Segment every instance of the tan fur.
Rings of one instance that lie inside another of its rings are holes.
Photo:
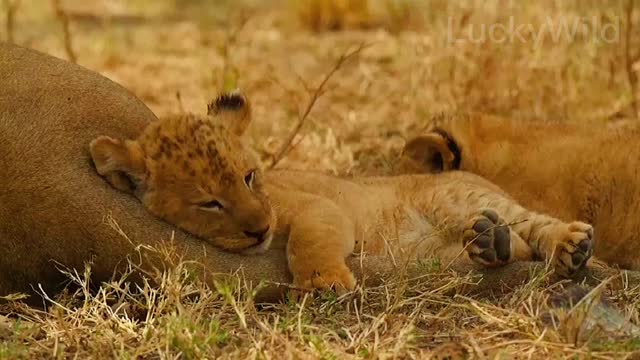
[[[502,187],[517,200],[533,210],[550,214],[566,221],[576,219],[593,224],[595,228],[595,256],[609,263],[632,269],[640,269],[640,179],[638,172],[640,168],[640,130],[636,127],[616,129],[599,126],[532,121],[519,121],[478,114],[458,114],[435,117],[424,133],[409,140],[397,169],[397,173],[438,172],[456,168],[478,174]],[[456,144],[459,150],[457,167],[452,164],[454,156],[446,144]],[[446,159],[441,167],[439,153]]]
[[[194,115],[171,116],[149,125],[136,140],[117,140],[101,137],[91,143],[92,155],[99,172],[107,177],[114,168],[134,178],[136,195],[150,212],[225,249],[261,252],[268,248],[272,238],[276,247],[287,247],[288,264],[293,276],[293,285],[303,288],[353,288],[356,280],[344,261],[350,254],[361,252],[374,255],[392,254],[398,260],[414,259],[428,254],[448,262],[465,253],[479,265],[494,267],[521,260],[552,259],[557,273],[568,277],[584,265],[591,252],[592,226],[579,222],[565,223],[551,217],[531,212],[520,206],[496,186],[473,174],[454,172],[437,175],[417,175],[346,179],[307,172],[280,170],[263,173],[256,171],[253,185],[246,181],[247,173],[258,166],[241,141],[241,133],[233,130],[234,120],[243,120],[248,108],[237,107],[228,111],[225,116],[201,117]],[[214,102],[226,99],[236,104],[245,103],[239,94],[224,94]],[[219,201],[222,205],[213,213],[198,205],[208,201]],[[269,229],[260,240],[244,233],[248,230]],[[145,160],[138,161],[141,152]],[[216,151],[197,151],[204,148]],[[129,166],[141,162],[142,166]]]

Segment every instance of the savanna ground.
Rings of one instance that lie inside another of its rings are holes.
[[[446,111],[473,110],[523,119],[590,122],[594,126],[635,121],[640,48],[640,5],[629,1],[573,0],[561,1],[459,1],[455,0],[287,1],[110,0],[80,1],[4,0],[0,38],[79,62],[130,89],[158,115],[181,111],[202,112],[219,89],[239,87],[251,98],[255,117],[250,136],[268,166],[278,158],[278,166],[318,170],[339,174],[387,173],[406,137],[424,127],[430,114]],[[397,358],[620,358],[640,356],[640,288],[629,285],[597,287],[575,306],[555,308],[553,298],[566,284],[548,284],[545,270],[531,275],[531,281],[501,295],[477,298],[466,292],[474,278],[452,272],[434,258],[420,263],[422,277],[408,281],[400,275],[377,287],[362,289],[340,297],[329,294],[290,303],[255,306],[251,291],[239,281],[219,282],[213,289],[193,279],[184,265],[168,249],[160,249],[176,266],[154,277],[161,285],[136,288],[118,279],[99,287],[86,281],[87,273],[69,273],[69,278],[80,290],[44,300],[47,310],[32,308],[7,298],[0,310],[0,358]],[[449,41],[469,38],[468,28],[481,35],[480,24],[531,25],[508,41]],[[547,34],[535,42],[536,32],[564,27],[570,32],[577,24],[579,31],[572,36]],[[320,91],[315,91],[341,57],[360,48],[338,67]],[[289,143],[291,148],[280,157],[280,149]],[[624,324],[625,329],[610,331],[617,324]]]

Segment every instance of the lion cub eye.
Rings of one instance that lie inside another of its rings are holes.
[[[245,183],[248,188],[251,189],[256,176],[256,172],[255,170],[251,170],[246,176],[245,174],[244,181]]]
[[[208,211],[218,211],[223,209],[223,205],[218,201],[217,200],[213,200],[208,202],[202,203],[198,205],[201,210]]]

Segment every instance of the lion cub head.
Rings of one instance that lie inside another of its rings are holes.
[[[245,97],[238,93],[227,93],[219,96],[208,107],[207,116],[188,114],[170,116],[149,124],[138,138],[122,140],[101,135],[90,143],[90,152],[98,173],[107,179],[115,188],[135,194],[149,212],[175,225],[224,249],[249,253],[261,252],[268,248],[272,238],[274,216],[268,199],[263,190],[259,161],[240,139],[250,122],[250,107]]]

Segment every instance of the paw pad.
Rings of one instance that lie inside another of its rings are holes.
[[[588,224],[580,222],[573,222],[568,225],[561,238],[558,242],[556,247],[555,264],[555,271],[562,276],[569,277],[585,266],[593,251],[593,227]]]
[[[467,227],[463,235],[463,242],[471,258],[476,261],[484,265],[499,265],[508,261],[511,254],[511,236],[509,227],[500,218],[494,210],[486,209],[479,212],[479,214],[471,218]]]

